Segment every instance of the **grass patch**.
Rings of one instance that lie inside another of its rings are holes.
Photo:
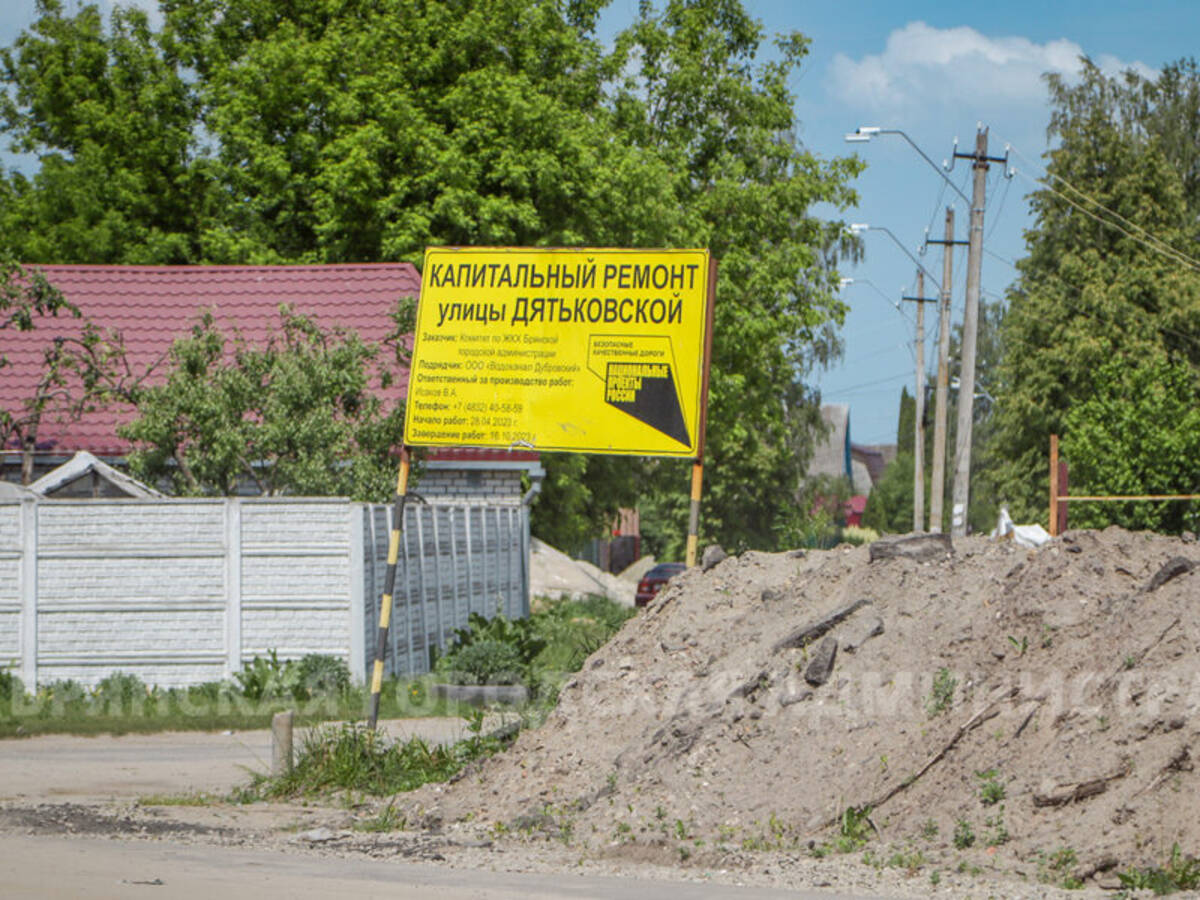
[[[90,689],[70,680],[48,683],[31,695],[22,691],[7,701],[0,697],[0,738],[28,737],[41,734],[112,735],[174,731],[243,731],[269,728],[273,714],[290,709],[295,711],[297,727],[308,727],[328,721],[363,719],[368,712],[369,694],[365,686],[354,686],[335,694],[317,694],[305,700],[279,696],[252,698],[243,694],[236,684],[215,682],[186,688],[149,688],[139,682],[137,691],[118,703],[103,695],[99,687]],[[379,713],[382,719],[462,715],[461,704],[432,696],[429,677],[413,680],[390,680],[384,682]]]
[[[482,734],[483,713],[478,711],[471,724],[472,735],[451,745],[431,745],[419,737],[397,742],[358,723],[316,727],[305,735],[291,772],[281,776],[255,775],[250,785],[238,794],[241,802],[322,794],[343,790],[378,796],[386,796],[415,789],[427,783],[445,781],[471,762],[499,751],[510,743],[514,736],[499,737]]]

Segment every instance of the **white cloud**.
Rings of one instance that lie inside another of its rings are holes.
[[[865,55],[857,60],[839,52],[831,62],[826,87],[839,102],[876,112],[903,113],[935,105],[958,105],[965,101],[977,106],[1043,106],[1046,96],[1042,75],[1048,71],[1072,75],[1080,70],[1079,58],[1084,52],[1080,45],[1063,37],[1040,45],[1022,36],[991,38],[968,26],[938,29],[918,20],[890,33],[882,53]],[[1108,54],[1093,59],[1105,71],[1114,73],[1130,67],[1152,77],[1156,72],[1141,62],[1126,63]]]

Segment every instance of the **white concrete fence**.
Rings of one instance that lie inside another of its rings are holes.
[[[355,678],[365,677],[373,653],[392,509],[336,499],[232,499],[216,500],[112,500],[0,502],[0,667],[14,670],[27,686],[70,677],[90,686],[116,670],[136,674],[148,684],[171,687],[229,678],[253,657],[274,649],[282,659],[322,652],[345,658]],[[528,614],[528,509],[519,504],[437,503],[407,505],[386,670],[399,676],[427,671],[431,644],[444,644],[472,612],[518,616]]]

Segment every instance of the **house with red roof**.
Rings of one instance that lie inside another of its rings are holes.
[[[187,335],[205,310],[211,312],[222,331],[237,330],[250,344],[263,343],[279,325],[279,307],[284,304],[316,321],[324,329],[342,328],[355,331],[366,342],[381,343],[394,329],[390,314],[399,298],[419,296],[421,275],[408,263],[260,266],[166,266],[44,265],[35,267],[97,327],[120,336],[131,374],[147,373],[149,383],[166,378],[163,363],[174,340]],[[536,453],[461,448],[430,453],[423,479],[413,489],[424,496],[476,497],[493,500],[520,494],[522,473],[537,479],[543,474]],[[116,431],[136,415],[133,406],[117,402],[73,417],[46,416],[38,425],[33,443],[33,479],[69,461],[79,451],[85,451],[107,464],[119,466],[131,446]],[[15,412],[37,391],[45,353],[57,338],[79,336],[82,321],[63,314],[39,318],[33,331],[4,330],[2,351],[9,361],[0,378],[0,408]],[[0,449],[0,480],[21,481],[23,447],[13,444]],[[382,395],[386,404],[402,403],[407,389],[407,371],[400,371]]]

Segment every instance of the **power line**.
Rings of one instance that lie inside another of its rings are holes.
[[[984,252],[988,255],[1001,262],[1002,262],[1011,267],[1015,270],[1019,271],[1018,267],[1016,262],[995,252],[985,248]]]
[[[985,236],[985,241],[990,238],[996,229],[1000,220],[1000,216],[1003,211],[1008,194],[1011,188],[1012,182],[1012,178],[1005,178],[1004,192],[1001,196],[999,206],[995,214],[995,218],[990,228]]]
[[[895,381],[901,379],[908,379],[912,374],[911,372],[904,372],[904,373],[866,382],[843,389],[837,391],[838,394],[846,394],[863,388],[870,387]]]
[[[1053,186],[1045,179],[1035,177],[1013,167],[1011,171],[1031,182],[1039,185],[1075,209],[1109,228],[1119,232],[1135,242],[1156,253],[1200,272],[1200,261],[1178,250],[1140,226],[1136,225],[1052,172],[1046,172],[1047,176],[1053,178],[1094,206],[1128,226],[1129,229],[1097,214]],[[1027,162],[1031,162],[1010,144],[1009,148],[1018,156]]]

